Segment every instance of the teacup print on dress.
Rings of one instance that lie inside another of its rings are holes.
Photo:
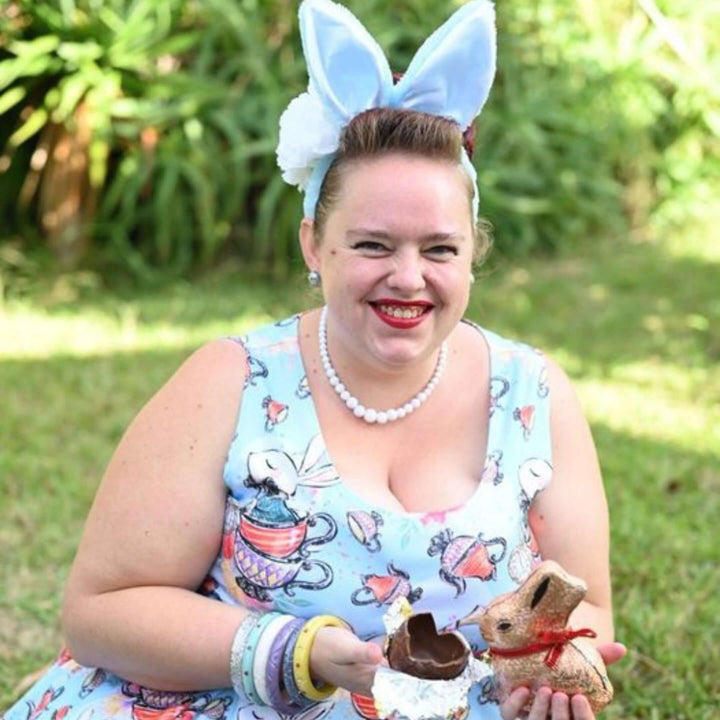
[[[255,497],[244,503],[229,495],[227,499],[223,540],[223,572],[234,581],[229,586],[238,588],[246,596],[265,603],[271,599],[269,591],[281,589],[291,596],[295,588],[315,590],[326,588],[332,581],[332,570],[325,561],[310,558],[310,554],[332,540],[338,531],[336,521],[327,513],[310,513],[293,503],[292,499],[299,485],[333,482],[336,478],[333,470],[321,462],[322,448],[315,437],[310,441],[299,466],[290,454],[278,448],[248,453],[247,459],[248,475],[244,484],[256,491]]]

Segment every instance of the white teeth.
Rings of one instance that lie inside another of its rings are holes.
[[[379,305],[379,309],[384,313],[393,317],[403,319],[409,319],[416,318],[423,314],[423,308],[417,307],[408,307],[402,308],[397,306]]]

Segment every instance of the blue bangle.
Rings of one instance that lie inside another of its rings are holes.
[[[284,651],[282,663],[282,676],[284,688],[287,693],[291,703],[297,707],[298,711],[306,709],[317,703],[303,695],[297,686],[294,676],[294,651],[297,639],[305,622],[297,624],[292,633],[289,637]]]
[[[283,613],[275,612],[268,612],[263,614],[249,632],[243,651],[241,669],[242,686],[245,694],[254,704],[264,704],[256,690],[253,677],[253,664],[256,647],[262,633],[270,622]]]

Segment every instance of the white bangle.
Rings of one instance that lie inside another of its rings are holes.
[[[236,631],[231,648],[230,661],[230,676],[232,685],[235,692],[242,697],[245,695],[242,682],[242,662],[245,648],[249,633],[259,620],[262,614],[255,612],[250,612],[242,621]]]
[[[285,625],[294,620],[294,616],[287,614],[282,614],[270,621],[263,631],[257,643],[253,659],[253,681],[257,694],[265,705],[273,705],[267,687],[267,665],[274,640]]]

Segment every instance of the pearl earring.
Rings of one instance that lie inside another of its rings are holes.
[[[475,283],[476,279],[474,274],[470,272],[469,279],[471,285]]]
[[[316,288],[321,285],[321,277],[320,273],[316,270],[311,270],[307,276],[307,281],[311,287]]]

